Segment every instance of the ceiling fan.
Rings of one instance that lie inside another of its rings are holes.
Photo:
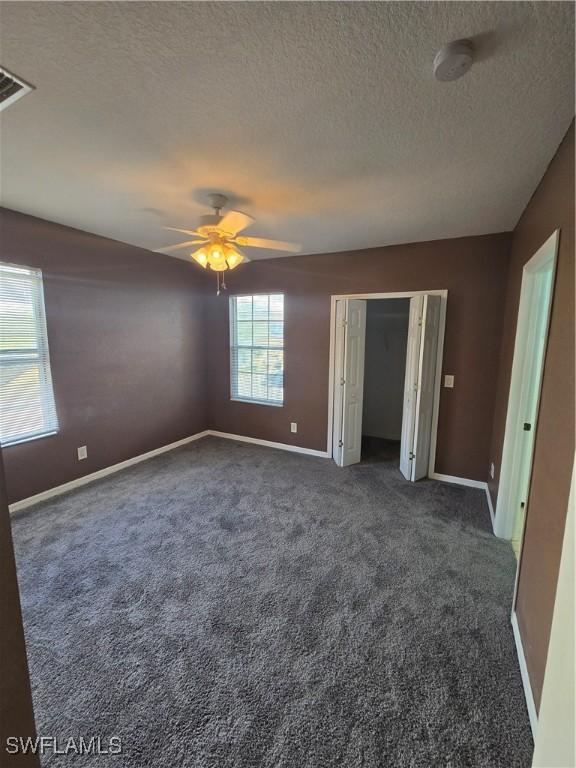
[[[159,252],[167,253],[197,245],[201,246],[189,255],[202,267],[219,273],[235,268],[242,263],[251,260],[237,247],[262,248],[297,253],[301,250],[301,246],[297,244],[264,238],[239,236],[239,233],[252,224],[254,220],[251,216],[234,210],[221,214],[228,201],[224,194],[209,194],[210,203],[214,210],[213,214],[202,215],[198,228],[193,230],[173,227],[164,228],[189,235],[195,238],[178,244],[158,249]]]

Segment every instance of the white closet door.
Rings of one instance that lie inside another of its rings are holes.
[[[436,374],[437,350],[440,314],[440,296],[426,295],[424,299],[422,319],[416,406],[416,421],[414,431],[414,438],[412,470],[412,480],[416,481],[428,475],[428,471]]]
[[[412,480],[413,450],[416,420],[417,386],[418,388],[421,337],[421,328],[424,300],[424,296],[417,296],[410,299],[410,305],[406,365],[405,377],[400,459],[400,471],[407,480]]]
[[[345,300],[344,347],[344,358],[343,369],[344,373],[341,383],[342,390],[341,439],[340,466],[346,466],[359,462],[361,457],[363,396],[365,346],[366,326],[366,300]]]
[[[336,304],[335,321],[336,325],[335,330],[335,351],[334,388],[332,444],[332,455],[334,460],[337,465],[342,466],[342,425],[344,370],[344,364],[346,313],[346,300],[337,300]]]
[[[512,545],[517,554],[520,548],[529,493],[535,436],[535,428],[537,422],[544,362],[548,334],[549,316],[553,286],[554,270],[550,269],[542,273],[532,286],[532,302],[533,310],[529,318],[526,340],[526,348],[531,351],[525,358],[523,367],[521,388],[519,402],[519,410],[522,417],[522,428],[518,436],[518,506],[514,529],[512,535]]]

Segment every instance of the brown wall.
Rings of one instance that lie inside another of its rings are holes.
[[[519,222],[514,233],[506,302],[506,307],[491,452],[498,471],[501,459],[523,266],[557,228],[561,229],[555,286],[535,446],[532,480],[528,504],[516,607],[530,677],[537,706],[540,700],[554,603],[575,446],[574,427],[575,309],[574,305],[575,257],[574,228],[574,122]],[[499,474],[490,488],[494,501],[497,494]]]
[[[57,435],[3,449],[10,503],[204,430],[206,407],[202,289],[205,284],[191,264],[4,209],[0,213],[1,260],[42,269],[52,374],[60,429]],[[77,461],[77,446],[87,445],[88,460]]]
[[[484,481],[487,476],[490,436],[496,381],[492,373],[497,369],[510,241],[510,235],[503,234],[429,242],[334,254],[282,258],[251,263],[229,276],[229,293],[285,292],[285,402],[283,408],[231,402],[229,397],[228,304],[226,295],[209,299],[209,324],[210,428],[326,451],[328,391],[330,296],[336,294],[448,289],[447,320],[444,353],[444,371],[455,375],[455,389],[441,389],[436,472]],[[291,421],[298,422],[298,434],[290,433]]]
[[[30,754],[7,755],[5,750],[7,737],[32,737],[36,735],[28,668],[12,539],[2,455],[0,449],[0,766],[39,766],[38,757]]]

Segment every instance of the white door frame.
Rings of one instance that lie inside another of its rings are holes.
[[[521,431],[520,426],[524,419],[520,407],[523,379],[523,372],[526,361],[530,324],[533,319],[532,300],[538,284],[538,276],[552,269],[552,287],[545,325],[545,336],[546,340],[539,373],[540,385],[537,397],[536,416],[533,431],[534,437],[536,433],[542,381],[545,363],[549,324],[554,293],[554,282],[559,234],[557,229],[543,244],[529,261],[524,266],[523,271],[509,393],[500,477],[494,521],[494,532],[499,538],[512,539],[517,513],[517,496],[521,467],[519,462]]]
[[[537,728],[535,735],[535,747],[532,768],[549,768],[553,766],[576,766],[575,701],[574,681],[576,674],[574,653],[576,618],[575,611],[576,599],[574,579],[575,565],[575,547],[576,465],[573,465],[572,477],[551,627]]]
[[[431,478],[435,473],[436,444],[442,369],[448,289],[441,289],[399,292],[331,295],[330,324],[329,373],[327,446],[328,457],[333,457],[333,449],[332,445],[334,418],[335,372],[336,336],[336,304],[337,300],[356,299],[364,300],[377,299],[390,299],[409,298],[422,295],[437,295],[441,297],[439,331],[436,364],[434,399],[430,448],[429,470],[428,474]]]
[[[527,345],[532,317],[531,309],[538,273],[552,269],[552,285],[546,321],[545,336],[546,340],[539,373],[540,385],[537,398],[535,422],[533,428],[536,433],[541,390],[544,371],[551,313],[554,297],[554,284],[559,236],[559,230],[555,230],[524,266],[523,270],[513,357],[498,494],[493,526],[495,535],[505,539],[512,539],[517,512],[518,490],[520,467],[515,459],[519,454],[519,428],[521,423],[520,400]],[[511,620],[525,696],[533,736],[536,736],[538,721],[516,610],[516,601],[522,558],[525,528],[522,533],[520,549],[517,565],[511,612]],[[527,498],[528,502],[532,468],[531,464]]]

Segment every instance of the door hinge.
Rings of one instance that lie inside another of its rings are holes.
[[[343,447],[343,441],[341,440],[339,440],[338,445],[338,447]]]
[[[410,452],[409,455],[409,460],[413,460],[415,458],[415,454],[412,452]]]
[[[532,426],[530,423],[526,422],[523,425],[523,430],[526,431],[530,431],[532,427]]]
[[[525,507],[525,502],[521,502],[520,505],[520,506],[523,510]]]
[[[345,383],[345,379],[343,378],[341,378],[340,383],[340,384],[342,387]]]

